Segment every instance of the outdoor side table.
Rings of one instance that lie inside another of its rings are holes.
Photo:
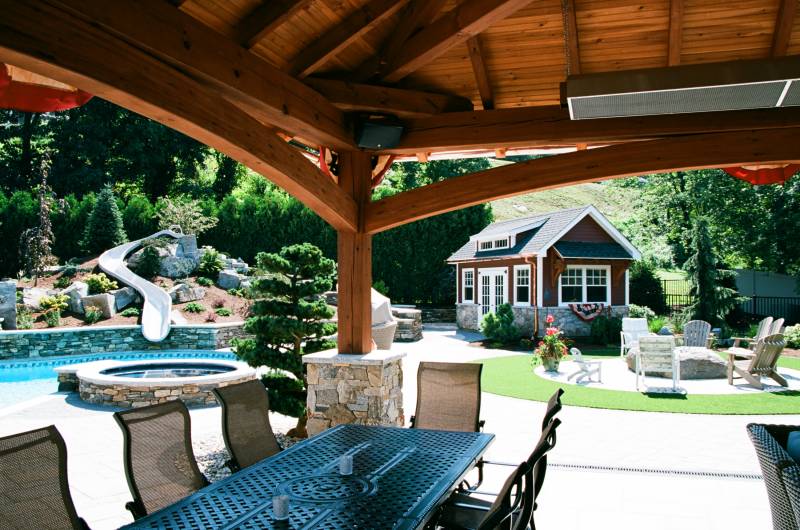
[[[351,425],[339,425],[209,486],[178,502],[124,527],[128,529],[322,529],[420,529],[454,488],[474,466],[494,439],[493,434]],[[272,509],[272,497],[280,493],[290,497],[290,517],[288,521],[276,521]],[[353,455],[353,475],[339,475],[339,457],[345,454]]]

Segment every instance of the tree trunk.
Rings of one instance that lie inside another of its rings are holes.
[[[296,426],[288,431],[285,436],[296,438],[307,438],[308,436],[306,427],[308,416],[307,412],[306,414],[299,417]]]

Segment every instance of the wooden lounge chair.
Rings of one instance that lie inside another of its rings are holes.
[[[755,448],[765,484],[767,489],[774,530],[800,530],[800,466],[786,451],[787,439],[790,432],[800,430],[800,426],[781,425],[747,424],[748,435]]]
[[[207,485],[208,481],[199,470],[193,453],[191,441],[190,416],[184,403],[178,400],[114,413],[114,417],[122,430],[124,438],[124,461],[126,477],[133,500],[125,506],[137,519],[182,499]]]
[[[67,450],[63,439],[55,426],[51,426],[0,438],[0,528],[27,529],[44,529],[48,528],[88,530],[88,525],[77,515],[70,492],[67,473]]]
[[[744,342],[748,345],[747,349],[752,350],[756,343],[761,339],[771,334],[771,328],[773,321],[773,317],[766,317],[759,322],[759,323],[755,337],[731,337],[734,341],[731,351],[737,348],[741,348],[741,343]]]
[[[571,348],[570,350],[573,360],[578,365],[578,370],[572,374],[568,376],[568,381],[577,376],[575,383],[580,384],[584,379],[588,379],[591,382],[593,375],[597,374],[597,382],[602,382],[601,370],[602,366],[601,361],[588,361],[583,359],[581,351],[577,348]]]
[[[763,385],[761,381],[762,376],[770,377],[782,386],[787,387],[788,383],[776,370],[777,361],[786,344],[784,336],[780,334],[774,334],[759,340],[749,358],[741,359],[741,353],[728,351],[728,362],[727,369],[728,383],[732,385],[735,376],[739,375],[756,388],[763,389]]]
[[[655,335],[650,332],[646,318],[638,318],[624,317],[622,320],[622,330],[620,333],[620,356],[624,357],[627,352],[632,348],[638,347],[638,341],[640,336],[650,336]]]
[[[700,320],[693,320],[685,323],[683,330],[683,346],[692,347],[708,347],[708,340],[711,329],[710,323]]]
[[[676,393],[679,389],[680,375],[680,367],[675,351],[674,336],[654,336],[652,337],[642,337],[639,341],[639,347],[636,357],[635,367],[636,377],[636,391],[640,389],[640,378],[644,380],[647,372],[657,372],[661,373],[670,372],[672,376],[672,391]],[[666,388],[652,388],[645,385],[647,393],[658,390],[662,391]]]
[[[779,318],[774,320],[768,334],[771,335],[783,333],[783,327],[785,320],[784,318]]]
[[[222,431],[226,446],[231,457],[227,464],[231,471],[238,471],[268,457],[278,453],[281,449],[271,427],[269,419],[269,398],[267,390],[261,380],[254,380],[217,388],[212,391],[222,406]]]

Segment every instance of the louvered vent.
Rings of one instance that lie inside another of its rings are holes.
[[[599,118],[728,111],[793,106],[800,106],[800,57],[787,57],[774,60],[705,64],[666,68],[571,76],[564,85],[565,100],[573,120]]]

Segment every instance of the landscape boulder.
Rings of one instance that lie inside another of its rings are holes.
[[[705,348],[687,347],[678,347],[677,349],[680,368],[680,378],[683,380],[706,379],[723,379],[727,377],[726,368],[726,362],[717,354],[713,351]],[[626,359],[628,367],[631,371],[635,371],[635,355],[638,349],[632,347]],[[656,377],[671,378],[671,373],[667,372],[648,372],[647,375]]]
[[[190,275],[194,270],[196,266],[196,262],[192,258],[174,256],[170,255],[162,258],[160,264],[159,275],[165,277],[174,279],[179,278],[184,278]]]
[[[53,292],[42,288],[34,287],[32,288],[27,288],[23,289],[23,304],[28,307],[34,310],[40,310],[40,302],[43,297],[50,296]]]
[[[126,287],[108,292],[115,298],[115,307],[116,311],[119,311],[141,299],[137,291],[131,287]]]
[[[16,329],[16,293],[17,281],[8,279],[0,281],[0,319],[3,319],[0,323],[0,329],[4,329],[9,330]]]
[[[179,304],[199,300],[205,297],[206,292],[204,288],[200,287],[192,287],[185,283],[179,283],[174,286],[168,291],[173,303]]]
[[[97,307],[101,312],[104,318],[111,318],[116,315],[116,308],[114,296],[108,293],[101,294],[91,295],[82,298],[82,302],[84,309],[88,307]]]
[[[80,281],[76,281],[60,292],[69,297],[68,304],[68,310],[73,313],[78,314],[83,314],[84,311],[82,303],[82,298],[88,296],[89,290],[88,285],[85,283]]]
[[[196,235],[190,234],[182,236],[178,241],[178,243],[175,252],[176,257],[188,258],[197,263],[199,262],[199,254]]]
[[[218,277],[217,284],[220,288],[227,290],[239,288],[243,279],[248,278],[232,269],[221,270]]]

